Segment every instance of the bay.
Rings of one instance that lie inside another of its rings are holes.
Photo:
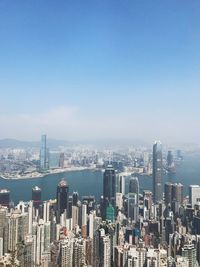
[[[103,189],[103,175],[102,171],[82,170],[84,171],[73,171],[64,173],[48,175],[48,176],[42,178],[38,178],[18,180],[10,180],[0,179],[0,188],[8,188],[11,192],[11,199],[16,205],[20,200],[27,201],[31,199],[32,189],[35,186],[39,186],[42,190],[42,200],[55,199],[56,197],[56,191],[57,185],[61,179],[65,179],[68,183],[70,192],[77,191],[80,196],[85,195],[94,195],[98,201],[102,195]],[[183,161],[179,162],[176,168],[176,174],[170,175],[164,175],[163,180],[163,186],[166,181],[176,182],[181,182],[184,186],[184,195],[188,195],[188,186],[191,184],[200,184],[200,155],[196,154],[191,154],[185,156]],[[139,176],[140,190],[141,194],[144,189],[152,190],[152,176]],[[126,178],[126,193],[128,190],[129,178]]]
[[[82,170],[84,171],[74,171],[63,173],[47,175],[47,176],[41,178],[10,180],[0,179],[0,188],[8,188],[11,192],[11,200],[16,204],[21,200],[26,201],[30,200],[32,195],[32,188],[35,186],[39,186],[42,191],[42,200],[55,199],[56,197],[56,192],[58,183],[63,179],[67,181],[69,188],[70,193],[77,191],[81,195],[94,195],[98,199],[102,193],[102,183],[103,185],[102,179],[103,179],[101,171]]]

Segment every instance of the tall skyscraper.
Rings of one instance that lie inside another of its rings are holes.
[[[173,162],[173,156],[172,151],[168,151],[167,160],[167,166],[170,167],[172,166]]]
[[[59,167],[63,169],[64,167],[64,153],[60,153],[59,162]]]
[[[155,143],[153,146],[153,189],[154,201],[157,202],[162,200],[162,145],[160,141],[156,142]]]
[[[104,201],[110,203],[114,205],[115,200],[116,186],[116,176],[115,171],[112,165],[108,165],[104,173],[103,182],[103,195]]]
[[[172,201],[175,201],[179,203],[180,204],[184,203],[183,202],[183,185],[180,183],[176,183],[172,185]]]
[[[10,201],[10,191],[6,189],[1,189],[0,192],[0,205],[4,206],[9,207]]]
[[[115,216],[115,211],[112,205],[110,203],[109,205],[106,209],[106,220],[108,220],[114,222]]]
[[[36,186],[32,188],[32,195],[33,207],[35,208],[39,208],[39,207],[41,203],[41,189],[37,186]]]
[[[192,267],[198,266],[196,264],[196,256],[197,252],[195,247],[194,244],[186,244],[182,247],[181,252],[182,256],[188,259],[189,261],[189,265],[187,266]]]
[[[108,165],[104,173],[103,182],[103,216],[105,219],[106,215],[106,208],[108,207],[109,203],[113,205],[113,206],[115,205],[116,189],[116,176],[115,171],[112,165]]]
[[[165,203],[166,205],[170,204],[171,206],[172,202],[178,202],[180,204],[184,203],[183,202],[183,185],[180,183],[173,183],[175,184],[168,182],[166,183],[165,184]]]
[[[139,208],[138,210],[137,198],[137,194],[135,193],[129,193],[128,196],[128,217],[129,219],[137,221],[138,217],[138,212]]]
[[[171,206],[172,200],[172,186],[173,184],[169,182],[167,182],[167,184],[166,182],[164,186],[165,200],[165,204],[168,205],[170,204]]]
[[[144,218],[150,218],[152,213],[152,192],[148,190],[144,190],[146,191],[143,191],[143,200],[144,214]]]
[[[98,231],[99,233],[99,238],[97,240],[98,244],[98,257],[97,257],[95,257],[96,262],[98,262],[98,258],[99,257],[99,264],[95,264],[94,266],[98,266],[111,267],[111,241],[110,236],[105,234],[105,230],[103,228]]]
[[[15,251],[17,247],[17,243],[18,243],[20,239],[23,243],[25,237],[28,233],[28,213],[23,213],[19,210],[15,209],[17,210],[14,210],[8,218],[8,246],[8,250],[13,251]]]
[[[25,236],[25,241],[24,239],[23,247],[22,247],[20,252],[21,252],[19,256],[20,261],[20,265],[23,266],[28,266],[33,267],[34,265],[35,254],[34,247],[35,243],[34,241],[34,237],[30,235],[26,235],[28,236]]]
[[[118,193],[117,191],[116,196],[116,206],[120,211],[123,207],[123,194],[122,193]]]
[[[72,204],[73,206],[77,206],[78,204],[79,199],[79,195],[78,192],[73,192],[72,199]]]
[[[116,178],[117,180],[116,184],[117,182],[117,192],[119,193],[123,193],[121,194],[125,195],[125,176],[121,175],[122,174],[117,174]]]
[[[63,180],[58,184],[57,189],[57,220],[59,223],[60,219],[60,215],[64,213],[66,211],[67,216],[68,214],[68,203],[69,193],[69,189],[68,185],[66,181]]]
[[[46,135],[42,135],[41,140],[40,156],[40,169],[43,171],[48,169],[48,154],[47,143],[47,139]]]
[[[198,185],[190,185],[189,188],[189,201],[192,206],[193,208],[195,204],[200,203],[200,186]]]
[[[131,177],[129,183],[129,193],[133,193],[137,194],[137,204],[139,201],[139,182],[137,177]]]
[[[167,158],[167,163],[166,167],[168,171],[168,173],[169,181],[173,181],[173,173],[177,172],[176,171],[176,169],[173,157],[172,151],[168,151]]]
[[[70,267],[73,265],[73,240],[69,238],[68,238],[61,240],[60,247],[60,266],[63,267],[65,266]]]

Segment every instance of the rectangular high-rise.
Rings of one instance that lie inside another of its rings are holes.
[[[116,184],[117,190],[115,190],[119,193],[122,193],[122,195],[125,195],[125,176],[121,174],[117,174],[116,177]]]
[[[162,200],[163,199],[162,180],[162,145],[160,141],[156,142],[155,143],[153,146],[153,188],[154,202],[158,202]]]
[[[165,204],[168,205],[172,205],[172,202],[178,202],[180,204],[184,203],[183,202],[183,185],[180,183],[174,183],[167,182],[164,187],[165,189]]]
[[[42,135],[41,140],[40,156],[40,168],[43,172],[43,170],[47,170],[48,168],[48,156],[47,143],[47,139],[46,135]]]
[[[108,165],[104,173],[103,182],[103,196],[104,200],[107,204],[110,203],[113,205],[115,204],[116,185],[116,177],[115,170],[112,165]]]
[[[102,212],[103,212],[102,216],[105,220],[106,214],[106,209],[109,205],[110,204],[113,206],[115,206],[116,190],[116,175],[115,170],[112,165],[108,165],[104,173],[103,180],[103,204],[102,208],[103,208]]]
[[[198,185],[190,185],[189,188],[189,201],[192,206],[193,208],[195,204],[200,203],[200,186]]]

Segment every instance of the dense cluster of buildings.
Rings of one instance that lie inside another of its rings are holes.
[[[136,148],[131,146],[109,149],[104,147],[100,148],[92,147],[91,145],[71,144],[67,146],[66,144],[60,145],[53,145],[44,133],[41,137],[40,145],[38,142],[28,144],[23,147],[0,147],[0,177],[7,179],[14,179],[42,177],[50,173],[57,172],[61,172],[72,169],[104,169],[111,161],[114,168],[117,172],[121,172],[125,171],[147,175],[152,175],[152,150],[146,147],[138,147]],[[182,160],[182,154],[180,150],[176,151],[175,158],[173,158],[173,151],[169,150],[167,156],[163,158],[163,165],[166,172],[175,170],[174,160]]]
[[[163,169],[162,146],[160,142],[156,142],[153,147],[152,167],[153,171],[153,192],[140,189],[139,180],[136,176],[126,177],[121,173],[116,171],[112,164],[108,164],[103,175],[103,194],[100,200],[96,200],[94,196],[79,196],[78,191],[70,195],[68,182],[62,179],[58,185],[55,200],[42,201],[42,190],[37,186],[32,189],[32,199],[28,202],[21,201],[15,206],[10,204],[10,192],[5,189],[0,191],[0,266],[9,266],[32,267],[41,266],[80,267],[84,266],[105,267],[192,267],[200,265],[200,186],[192,184],[189,188],[189,199],[184,197],[182,184],[169,182],[165,183],[163,191]],[[41,154],[41,167],[45,167],[46,161],[45,156]],[[128,181],[128,193],[125,185]],[[171,164],[170,154],[168,163]]]

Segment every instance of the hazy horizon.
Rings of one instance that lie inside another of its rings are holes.
[[[2,0],[0,4],[0,56],[1,60],[0,69],[0,128],[0,139],[9,138],[32,141],[38,141],[42,133],[46,133],[49,137],[64,140],[127,140],[137,139],[150,143],[158,139],[165,143],[199,143],[200,129],[199,119],[200,109],[199,101],[200,97],[199,85],[200,81],[200,1],[143,1],[89,0],[61,1],[57,2],[50,0],[23,1],[17,2]]]

